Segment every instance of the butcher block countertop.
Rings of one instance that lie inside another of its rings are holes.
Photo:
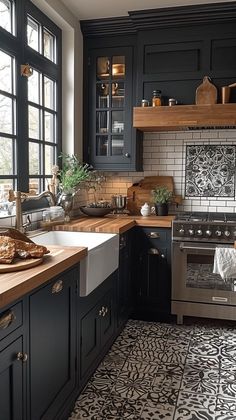
[[[62,225],[53,226],[53,230],[66,231],[94,232],[103,233],[116,233],[120,234],[127,231],[136,225],[146,227],[161,227],[170,228],[175,216],[149,216],[145,217],[141,216],[115,215],[109,215],[107,216],[98,218],[92,217],[82,217],[71,221]]]
[[[53,246],[55,245],[46,247],[50,250],[50,253],[44,256],[43,261],[40,265],[29,269],[8,273],[4,273],[0,274],[0,309],[18,299],[22,297],[26,294],[64,271],[74,265],[87,256],[87,248],[79,247],[71,247]]]

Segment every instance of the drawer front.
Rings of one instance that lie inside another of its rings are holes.
[[[0,340],[1,340],[21,326],[22,326],[23,322],[23,305],[22,301],[2,312],[0,312]]]
[[[141,234],[145,240],[154,244],[162,243],[165,244],[169,242],[170,241],[171,233],[171,229],[166,229],[168,228],[163,229],[159,228],[142,228],[142,234]]]

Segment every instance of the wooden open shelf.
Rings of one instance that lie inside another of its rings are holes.
[[[229,104],[199,105],[178,105],[170,107],[171,106],[149,107],[133,107],[133,126],[142,131],[154,131],[177,130],[185,130],[191,128],[215,128],[219,127],[224,128],[236,128],[236,103]]]

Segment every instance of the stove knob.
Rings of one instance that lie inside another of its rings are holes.
[[[224,236],[228,238],[230,235],[230,231],[228,229],[224,231]]]
[[[188,230],[189,236],[194,236],[194,230],[193,229],[190,229]]]
[[[199,229],[197,231],[197,236],[202,236],[202,231],[203,230]]]
[[[183,226],[179,229],[179,234],[182,236],[184,236],[185,232]]]
[[[215,233],[217,237],[221,237],[222,235],[222,233],[218,228],[215,232]]]
[[[212,235],[212,233],[210,229],[207,229],[205,233],[207,237],[211,237]]]

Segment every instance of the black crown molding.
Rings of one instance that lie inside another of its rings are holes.
[[[236,1],[232,2],[198,5],[190,6],[172,7],[157,9],[151,9],[128,12],[129,16],[108,18],[89,20],[84,20],[80,21],[81,28],[82,32],[85,37],[90,37],[127,34],[134,34],[138,31],[176,26],[181,26],[205,23],[232,22],[236,21]]]

